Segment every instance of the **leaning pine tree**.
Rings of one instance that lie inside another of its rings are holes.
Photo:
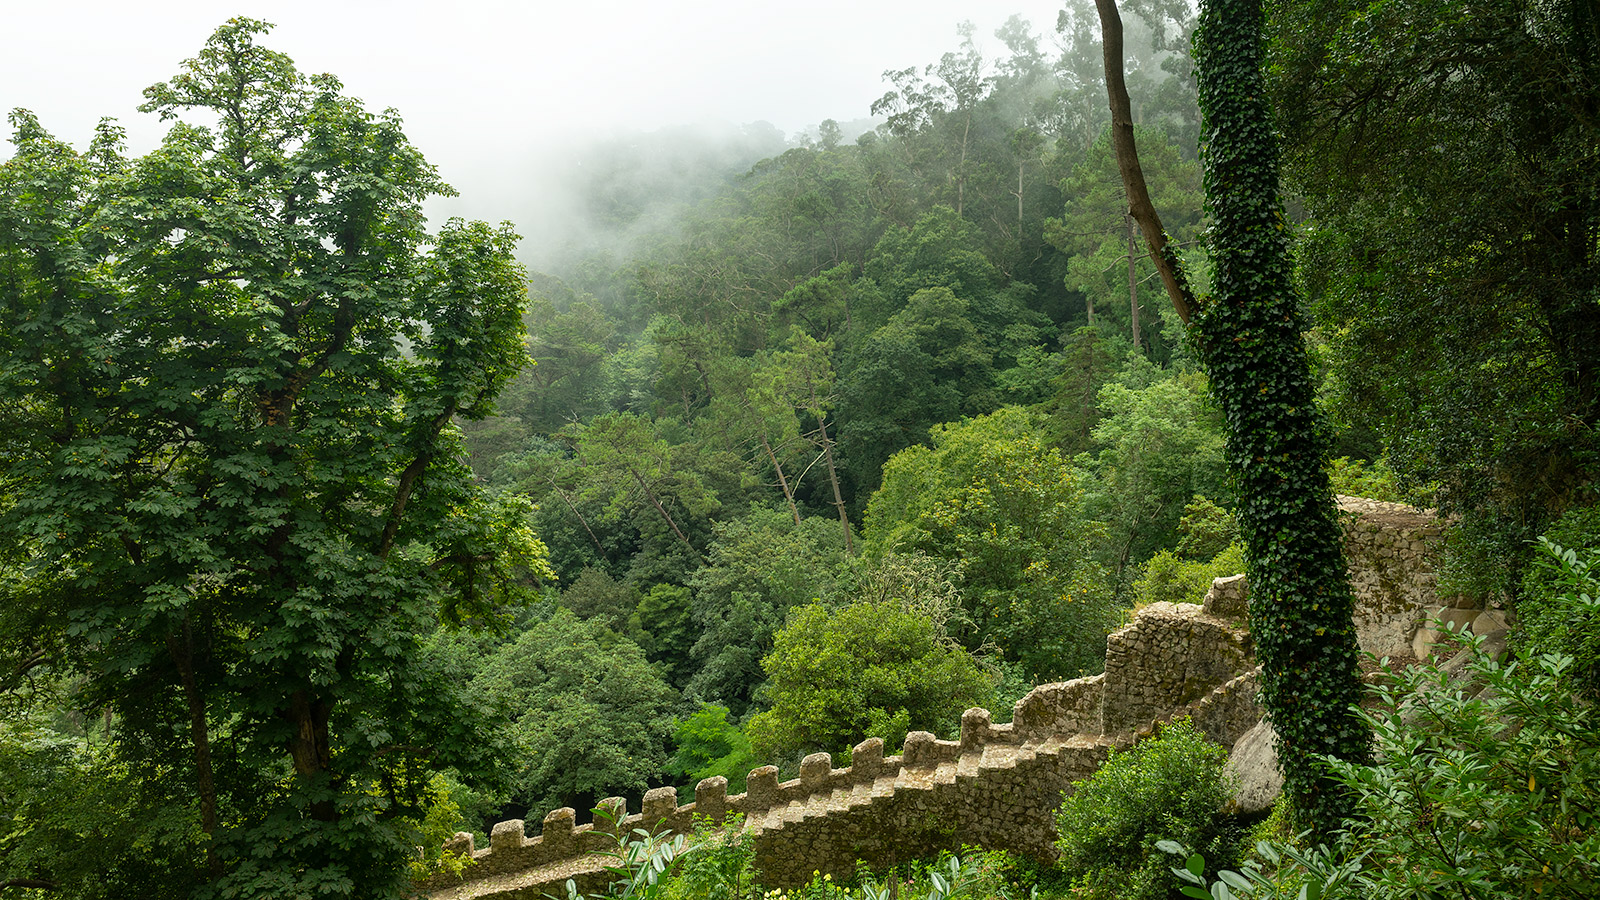
[[[1362,762],[1369,753],[1369,736],[1356,714],[1360,688],[1351,593],[1342,556],[1340,530],[1326,466],[1331,442],[1317,406],[1287,245],[1287,228],[1278,191],[1278,150],[1264,99],[1262,17],[1260,0],[1204,0],[1195,42],[1199,98],[1205,125],[1203,156],[1205,204],[1212,223],[1213,294],[1198,304],[1191,295],[1146,192],[1133,143],[1127,91],[1122,76],[1121,23],[1113,0],[1097,0],[1105,35],[1106,66],[1116,148],[1130,204],[1207,370],[1213,396],[1225,415],[1228,463],[1239,489],[1238,517],[1245,542],[1251,586],[1250,623],[1262,664],[1261,697],[1278,736],[1279,758],[1295,808],[1319,835],[1329,835],[1349,813],[1349,800],[1322,766],[1322,756]]]

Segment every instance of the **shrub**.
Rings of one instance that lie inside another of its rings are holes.
[[[985,704],[993,693],[990,675],[971,654],[954,641],[924,612],[894,600],[861,601],[835,609],[816,603],[793,610],[762,665],[771,676],[767,691],[773,707],[752,717],[745,729],[758,758],[796,751],[843,751],[866,736],[880,736],[891,746],[909,730],[947,731],[966,708]]]
[[[1236,829],[1220,811],[1232,788],[1223,772],[1227,751],[1209,741],[1185,718],[1163,727],[1159,734],[1126,751],[1116,753],[1095,773],[1083,781],[1057,812],[1061,865],[1079,888],[1092,897],[1120,900],[1154,900],[1167,897],[1176,889],[1177,879],[1169,870],[1168,858],[1155,847],[1158,840],[1173,839],[1202,850],[1209,859],[1232,861],[1237,841]]]
[[[1148,561],[1133,586],[1135,608],[1156,602],[1201,603],[1215,578],[1243,573],[1245,569],[1242,544],[1235,542],[1211,559],[1205,561],[1186,559],[1171,551],[1160,551]]]
[[[1524,597],[1518,606],[1522,641],[1535,652],[1556,652],[1573,657],[1568,684],[1590,700],[1600,700],[1600,505],[1573,510],[1562,516],[1541,538],[1541,550],[1523,581]]]
[[[694,784],[706,778],[722,776],[728,780],[727,790],[730,794],[743,793],[749,771],[759,764],[751,750],[750,743],[742,731],[728,721],[729,709],[713,704],[702,704],[699,710],[677,724],[674,734],[677,751],[663,768],[666,773]]]
[[[1260,851],[1264,865],[1221,875],[1232,888],[1248,887],[1251,898],[1321,897],[1325,900],[1410,900],[1414,898],[1590,898],[1600,894],[1600,712],[1566,688],[1572,657],[1524,650],[1508,664],[1483,651],[1481,637],[1457,637],[1474,648],[1465,686],[1435,663],[1400,673],[1379,689],[1381,713],[1363,713],[1376,739],[1373,765],[1334,764],[1338,776],[1355,797],[1357,814],[1335,852],[1263,844]]]

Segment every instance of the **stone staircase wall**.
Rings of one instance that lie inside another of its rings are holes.
[[[988,710],[970,709],[963,715],[959,740],[945,741],[925,732],[909,733],[899,755],[885,756],[883,741],[873,737],[854,747],[849,768],[835,768],[825,752],[805,757],[798,778],[780,783],[776,767],[752,770],[744,794],[728,796],[723,777],[700,781],[693,802],[680,806],[674,787],[648,791],[638,813],[626,816],[621,798],[604,800],[595,825],[576,825],[574,809],[558,809],[545,816],[538,836],[528,837],[523,819],[496,824],[488,848],[475,848],[470,835],[458,835],[451,845],[475,858],[464,882],[447,876],[420,886],[436,900],[512,900],[564,894],[564,881],[573,877],[580,890],[599,890],[609,879],[603,854],[636,828],[685,834],[702,821],[741,815],[751,836],[762,883],[772,888],[802,885],[818,871],[842,877],[853,873],[857,859],[879,867],[963,844],[1008,849],[1048,861],[1054,853],[1054,810],[1075,782],[1096,770],[1108,754],[1154,732],[1157,723],[1188,715],[1211,740],[1229,747],[1260,720],[1244,577],[1218,579],[1203,605],[1158,603],[1140,610],[1132,623],[1110,634],[1104,674],[1037,687],[1015,705],[1011,724],[994,724]],[[1411,642],[1428,615],[1439,608],[1433,570],[1442,532],[1432,514],[1403,506],[1343,497],[1348,565],[1357,596],[1357,621],[1364,650]]]

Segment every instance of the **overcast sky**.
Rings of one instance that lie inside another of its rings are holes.
[[[704,122],[746,123],[764,120],[793,135],[829,117],[844,121],[868,116],[870,104],[887,89],[880,75],[886,69],[926,65],[957,46],[956,25],[970,19],[990,57],[1004,49],[991,35],[1013,13],[1021,14],[1049,39],[1062,0],[822,0],[776,3],[753,0],[520,0],[357,2],[350,0],[261,0],[219,4],[194,0],[24,0],[8,4],[3,19],[8,38],[0,55],[0,108],[29,107],[55,135],[83,148],[100,116],[114,116],[129,130],[131,152],[145,152],[158,142],[163,126],[136,111],[143,87],[170,78],[228,15],[246,15],[276,24],[264,43],[291,56],[304,72],[332,72],[373,111],[395,106],[405,119],[409,136],[465,195],[449,211],[492,220],[503,218],[491,193],[503,173],[510,184],[530,160],[580,134],[615,128],[646,130]]]

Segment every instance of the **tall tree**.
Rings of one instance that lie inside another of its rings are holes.
[[[1252,589],[1250,620],[1262,665],[1262,699],[1277,732],[1280,763],[1296,807],[1322,836],[1329,836],[1349,812],[1348,798],[1323,769],[1322,757],[1364,760],[1370,740],[1355,710],[1360,697],[1353,607],[1326,463],[1329,449],[1326,427],[1318,412],[1286,242],[1286,224],[1278,192],[1278,150],[1264,93],[1262,16],[1259,0],[1208,0],[1202,8],[1195,47],[1207,141],[1203,157],[1206,204],[1213,221],[1214,293],[1199,310],[1192,327],[1226,426],[1226,457],[1239,489],[1238,519],[1245,544]],[[1107,79],[1118,159],[1133,209],[1179,312],[1187,322],[1197,310],[1142,181],[1121,70],[1121,22],[1113,0],[1097,0],[1104,29]]]
[[[452,221],[435,237],[424,232],[423,199],[449,190],[403,134],[397,114],[370,115],[330,76],[304,77],[288,58],[256,43],[269,25],[238,18],[221,27],[175,79],[147,89],[145,109],[172,120],[195,110],[214,127],[176,122],[158,150],[134,162],[122,159],[110,124],[82,157],[49,136],[27,112],[12,113],[18,151],[0,175],[0,407],[4,608],[38,611],[55,667],[83,676],[78,702],[112,710],[120,749],[152,779],[171,771],[193,797],[217,891],[259,897],[345,895],[357,883],[370,896],[393,896],[412,843],[405,816],[417,814],[431,772],[453,766],[469,774],[483,765],[460,695],[413,652],[439,620],[486,619],[516,597],[518,567],[549,574],[523,505],[487,503],[472,482],[453,420],[489,415],[497,392],[522,364],[522,284],[509,229]]]

